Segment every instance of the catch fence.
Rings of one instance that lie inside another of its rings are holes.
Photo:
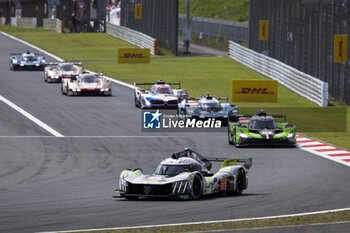
[[[329,84],[329,98],[334,101],[338,101],[350,104],[350,64],[348,59],[344,60],[349,52],[348,41],[350,17],[350,0],[296,0],[292,1],[286,0],[250,0],[249,39],[249,48],[279,60]],[[346,36],[341,40],[336,39],[337,35]]]
[[[139,0],[121,0],[121,26],[123,26],[143,33],[157,40],[159,47],[171,50],[175,54],[177,54],[178,44],[178,0],[149,0],[145,1]]]

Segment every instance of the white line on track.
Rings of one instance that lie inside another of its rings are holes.
[[[66,138],[96,138],[94,139],[103,138],[181,138],[186,136],[175,136],[157,135],[159,136],[153,135],[141,135],[137,136],[125,135],[119,135],[112,136],[114,135],[108,136],[63,136],[63,135],[59,137]],[[11,139],[34,138],[55,138],[58,136],[0,136],[0,138]]]
[[[32,115],[23,109],[19,107],[1,95],[0,96],[0,101],[4,102],[6,104],[26,117],[50,133],[56,137],[64,137],[64,136],[49,126]]]
[[[99,231],[117,230],[121,230],[134,229],[145,228],[166,227],[180,226],[187,225],[211,224],[215,223],[234,222],[244,221],[259,220],[272,219],[279,218],[283,218],[300,216],[304,216],[316,214],[321,214],[339,212],[343,211],[350,210],[350,208],[341,208],[343,209],[339,209],[320,211],[310,212],[295,214],[286,215],[272,216],[263,217],[247,218],[238,219],[222,220],[211,221],[195,222],[182,223],[170,224],[152,225],[140,226],[122,227],[112,228],[87,229],[74,230],[66,231],[53,231],[55,232],[59,232],[63,233],[70,232],[87,232],[96,231],[101,232]],[[52,232],[41,232],[44,233],[54,233]]]

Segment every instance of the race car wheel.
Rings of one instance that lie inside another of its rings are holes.
[[[191,195],[193,199],[197,199],[201,196],[202,190],[202,182],[198,175],[194,177],[193,183],[191,191]]]
[[[235,144],[234,143],[232,140],[232,135],[230,131],[230,127],[228,124],[228,143],[231,145]]]
[[[69,88],[67,84],[66,91],[67,96],[71,96],[71,90],[70,92]]]
[[[134,97],[135,107],[139,107],[139,103],[138,103],[136,95],[134,95]]]
[[[234,194],[239,195],[242,193],[245,187],[246,180],[245,176],[244,171],[243,169],[240,169],[237,174],[236,177],[236,183],[234,191]]]
[[[241,144],[237,143],[237,138],[235,130],[233,133],[233,143],[235,146],[236,147],[240,147],[240,145]]]
[[[46,73],[44,73],[44,81],[47,82],[48,82]]]
[[[61,85],[61,92],[63,96],[65,94],[63,90],[64,89],[63,84],[62,82]]]

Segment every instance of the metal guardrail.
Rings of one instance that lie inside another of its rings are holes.
[[[25,17],[19,18],[15,17],[11,17],[11,25],[17,27],[25,27],[36,28],[37,26],[37,18],[35,17]]]
[[[46,29],[53,29],[57,31],[58,33],[62,33],[64,32],[63,23],[62,21],[58,19],[54,19],[44,18],[43,21],[43,28]]]
[[[266,76],[274,80],[278,80],[278,82],[296,93],[314,103],[318,104],[319,106],[326,107],[328,104],[328,83],[311,76],[275,59],[259,53],[240,45],[232,41],[229,41],[229,46],[228,53],[229,57],[241,63]]]
[[[231,40],[242,43],[243,42],[248,42],[249,30],[248,24],[246,23],[237,22],[225,20],[216,19],[199,17],[191,17],[190,22],[193,35],[194,34],[201,39],[207,39],[216,40],[218,39],[223,41],[226,40]],[[179,14],[179,32],[181,33],[185,26],[186,16],[182,14]]]
[[[112,36],[126,41],[139,47],[144,48],[149,48],[152,55],[154,55],[158,54],[158,44],[157,40],[147,35],[137,31],[132,30],[128,28],[121,26],[114,25],[110,23],[106,22],[106,33]]]

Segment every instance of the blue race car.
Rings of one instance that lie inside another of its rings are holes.
[[[24,69],[33,70],[44,70],[44,66],[45,67],[47,62],[45,57],[41,54],[33,53],[28,51],[25,53],[11,53],[10,62],[9,61],[10,70],[16,71],[15,70],[21,69],[26,70]]]
[[[195,118],[198,120],[202,120],[204,121],[211,118],[221,121],[223,126],[228,125],[228,118],[238,114],[238,107],[227,102],[225,103],[220,103],[219,100],[224,100],[228,101],[228,97],[223,97],[215,98],[208,94],[200,98],[188,98],[183,100],[179,105],[179,115],[180,119],[186,119],[190,118],[191,119]]]

